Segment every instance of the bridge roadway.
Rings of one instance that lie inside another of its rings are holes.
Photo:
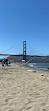
[[[23,56],[23,54],[0,54],[0,56]],[[26,57],[44,57],[46,56],[42,56],[34,55],[26,55]]]
[[[0,56],[22,56],[22,54],[0,54]]]

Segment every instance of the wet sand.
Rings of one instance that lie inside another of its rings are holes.
[[[0,111],[49,111],[49,72],[47,71],[45,71],[37,70],[24,67],[22,64],[11,63],[13,64],[9,64],[11,65],[7,67],[2,67],[0,63]]]

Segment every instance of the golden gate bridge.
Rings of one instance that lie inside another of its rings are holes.
[[[0,53],[0,56],[23,56],[23,60],[27,61],[26,60],[26,57],[28,56],[32,57],[36,56],[37,57],[41,57],[37,55],[27,55],[26,53],[26,41],[23,41],[23,54],[8,54],[2,53],[4,54]],[[8,50],[7,48],[6,50]],[[3,52],[4,52],[4,51],[3,50]]]

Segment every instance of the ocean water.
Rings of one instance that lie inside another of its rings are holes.
[[[49,66],[49,63],[28,63],[27,66],[31,68],[41,69],[44,70],[48,70]]]

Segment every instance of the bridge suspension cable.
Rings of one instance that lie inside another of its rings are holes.
[[[38,54],[43,55],[44,55],[42,52],[33,47],[28,43],[27,45],[28,47],[29,50],[30,48],[29,53],[32,55],[40,55]]]
[[[13,53],[14,51],[18,51],[18,48],[19,44],[16,44],[16,45],[6,49],[1,51],[0,53],[2,53],[10,51],[11,54],[11,50]]]

